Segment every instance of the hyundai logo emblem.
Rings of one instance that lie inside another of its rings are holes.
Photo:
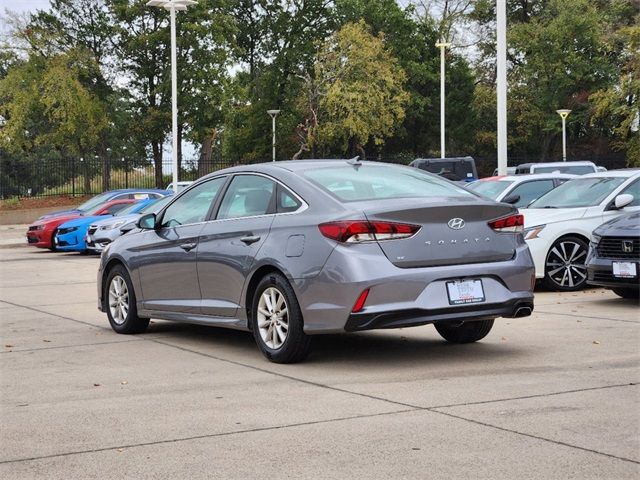
[[[450,220],[449,220],[447,224],[449,228],[456,230],[460,230],[460,229],[464,228],[465,224],[464,220],[461,218],[454,218]]]
[[[625,253],[632,253],[634,249],[633,241],[623,240],[622,243],[622,251]]]

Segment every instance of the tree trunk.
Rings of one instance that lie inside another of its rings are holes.
[[[215,128],[210,130],[210,134],[205,137],[202,143],[201,149],[198,162],[198,177],[205,175],[213,171],[213,162],[212,162],[214,142],[218,132]]]
[[[161,189],[165,187],[163,184],[164,182],[163,178],[162,165],[162,155],[161,142],[157,141],[152,141],[152,147],[154,163],[155,180],[155,184],[156,188]]]

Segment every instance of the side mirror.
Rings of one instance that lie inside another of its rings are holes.
[[[627,206],[634,201],[634,196],[630,194],[619,194],[621,195],[616,196],[614,202],[614,204],[616,209],[621,209]]]
[[[504,203],[512,204],[512,205],[517,203],[520,199],[520,195],[516,194],[511,194],[504,198],[502,201]]]
[[[150,213],[144,215],[140,217],[136,223],[136,226],[141,229],[152,230],[156,228],[156,217],[155,213]]]

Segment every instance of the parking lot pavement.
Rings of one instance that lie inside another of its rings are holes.
[[[145,335],[123,336],[112,333],[105,316],[96,309],[95,279],[98,257],[46,252],[12,244],[8,232],[0,230],[0,379],[1,385],[0,478],[367,478],[541,478],[637,478],[640,474],[640,318],[638,306],[601,289],[572,293],[538,292],[534,316],[522,319],[500,319],[488,337],[474,345],[446,345],[431,326],[406,329],[318,337],[307,363],[275,366],[262,358],[248,333],[155,321]]]

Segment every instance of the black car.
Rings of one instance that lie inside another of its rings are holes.
[[[622,298],[640,299],[640,212],[635,212],[630,214],[619,217],[600,226],[593,232],[587,261],[588,277],[588,284],[609,288]]]

